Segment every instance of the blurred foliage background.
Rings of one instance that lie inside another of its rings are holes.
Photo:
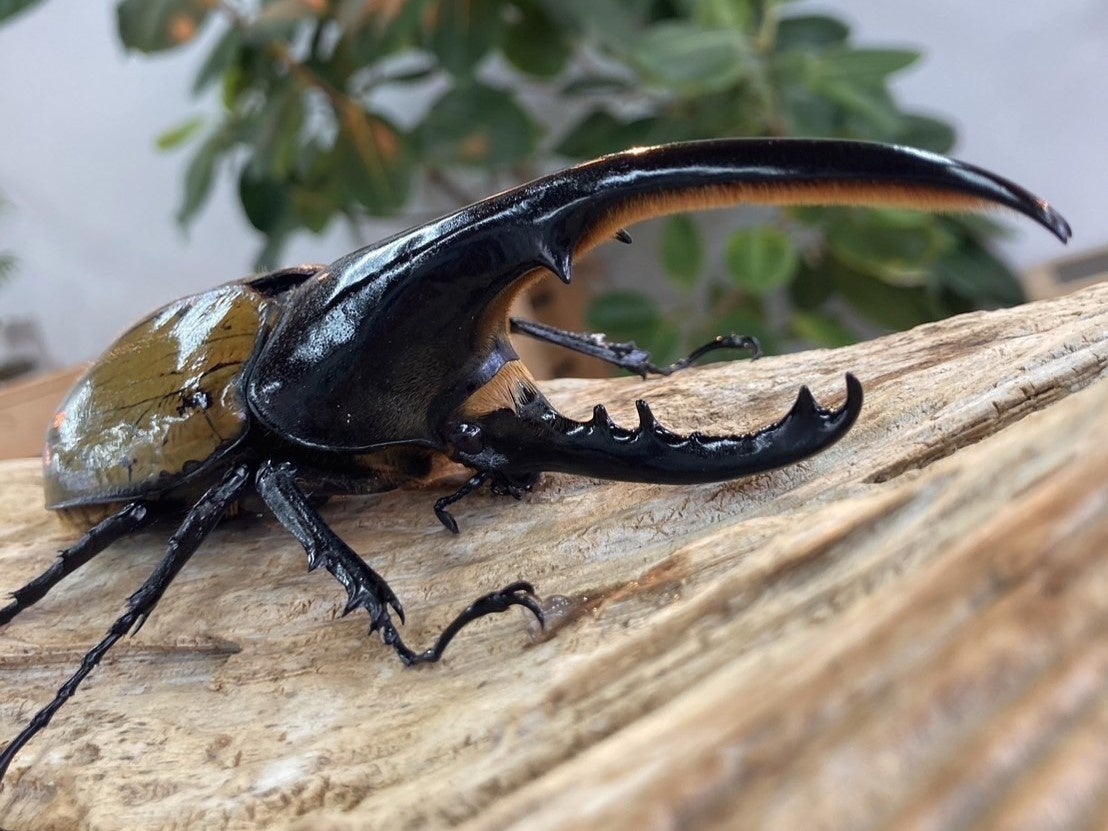
[[[157,138],[163,150],[188,152],[178,219],[185,226],[201,211],[217,177],[236,177],[243,211],[262,239],[257,266],[279,265],[283,246],[293,233],[322,232],[337,221],[362,229],[375,217],[398,214],[416,203],[436,214],[561,165],[638,145],[727,136],[820,136],[880,140],[947,153],[956,139],[951,126],[935,117],[904,111],[889,90],[889,79],[921,57],[912,50],[859,47],[845,24],[831,15],[797,13],[788,0],[122,0],[116,7],[119,38],[127,48],[152,55],[202,42],[209,51],[192,87],[201,110]],[[592,300],[587,325],[620,339],[634,339],[664,362],[720,332],[757,335],[769,352],[801,345],[838,346],[875,331],[904,328],[970,309],[1021,302],[1023,293],[1010,270],[987,249],[999,227],[979,217],[924,215],[904,210],[808,209],[762,210],[721,241],[704,232],[705,217],[673,216],[650,241],[667,277],[666,302],[638,288],[609,291]],[[1,21],[43,0],[0,0]]]
[[[0,286],[9,279],[14,271],[16,266],[16,259],[13,252],[6,250],[0,250]],[[0,192],[0,219],[10,207],[8,202],[2,192]]]

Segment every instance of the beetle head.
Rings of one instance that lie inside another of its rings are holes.
[[[769,204],[862,204],[964,210],[1000,204],[1029,216],[1065,240],[1070,228],[1049,205],[1021,188],[980,168],[909,148],[853,142],[777,140],[726,140],[662,146],[613,155],[526,184],[339,259],[291,293],[250,374],[246,396],[256,417],[274,432],[299,445],[339,452],[365,451],[391,444],[423,445],[483,470],[521,476],[540,470],[561,470],[620,478],[679,482],[726,478],[794,461],[831,443],[850,428],[861,404],[861,387],[849,376],[847,401],[839,411],[821,410],[804,390],[789,414],[779,422],[749,436],[679,436],[659,426],[648,408],[640,404],[640,425],[633,430],[617,427],[600,408],[589,422],[574,422],[556,413],[534,387],[508,342],[508,309],[514,297],[531,282],[550,272],[568,283],[572,259],[643,218],[746,201]]]

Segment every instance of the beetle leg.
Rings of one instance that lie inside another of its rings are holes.
[[[308,557],[309,571],[323,566],[347,589],[348,601],[343,613],[348,614],[358,608],[366,608],[372,620],[372,629],[382,628],[383,634],[393,628],[387,609],[390,605],[403,623],[404,619],[403,608],[387,582],[329,528],[296,481],[297,471],[291,464],[266,462],[257,473],[258,492],[279,521],[303,546]]]
[[[508,495],[519,501],[528,490],[531,490],[538,474],[511,477],[501,472],[481,471],[472,477],[454,493],[437,501],[434,506],[436,516],[448,530],[455,534],[459,533],[458,523],[446,508],[462,499],[481,487],[490,476],[492,479],[490,490],[495,495]]]
[[[651,362],[649,353],[641,349],[633,342],[612,342],[602,333],[575,333],[533,321],[511,318],[510,323],[512,333],[519,333],[596,358],[610,364],[636,373],[645,379],[650,373],[667,376],[689,366],[705,354],[720,349],[746,349],[752,353],[751,358],[761,357],[761,348],[754,337],[734,335],[719,336],[695,350],[686,357],[666,367],[659,367]]]
[[[444,630],[432,648],[418,656],[419,662],[431,662],[439,660],[446,647],[456,634],[467,624],[486,615],[503,612],[515,604],[526,608],[534,614],[541,627],[545,625],[545,616],[536,598],[533,586],[526,581],[519,581],[499,590],[480,597],[458,615]]]
[[[77,690],[81,682],[98,664],[111,647],[124,635],[137,633],[179,571],[240,495],[250,480],[250,471],[247,465],[241,465],[228,472],[221,482],[209,489],[188,513],[168,543],[165,555],[152,574],[140,588],[128,598],[128,610],[115,621],[102,641],[85,655],[78,670],[59,688],[54,699],[35,715],[24,730],[0,752],[0,780],[4,776],[10,763],[22,747],[49,723],[54,714]]]
[[[402,640],[389,615],[388,607],[392,607],[403,623],[404,615],[400,602],[383,578],[329,528],[296,481],[296,471],[292,464],[265,462],[257,473],[257,491],[280,522],[303,546],[308,556],[310,570],[323,565],[347,590],[348,600],[343,615],[364,607],[371,617],[371,632],[380,630],[383,642],[394,649],[403,663],[409,665],[439,660],[445,648],[460,629],[470,622],[486,615],[504,611],[514,604],[531,609],[542,624],[543,616],[529,583],[516,583],[479,598],[462,612],[442,633],[433,647],[418,653],[410,649]]]
[[[465,484],[454,493],[437,501],[434,506],[434,510],[437,517],[444,526],[454,534],[459,534],[458,524],[447,508],[482,486],[490,474],[486,472],[479,472],[468,480]]]
[[[6,624],[18,614],[43,598],[56,584],[88,562],[116,541],[144,526],[149,520],[149,511],[143,502],[132,502],[116,513],[108,517],[89,530],[78,542],[61,552],[49,568],[24,586],[12,592],[13,602],[0,609],[0,625]]]

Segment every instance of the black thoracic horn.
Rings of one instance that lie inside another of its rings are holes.
[[[860,142],[730,139],[630,150],[543,177],[341,258],[319,274],[288,307],[265,346],[248,395],[257,416],[273,431],[303,445],[352,450],[399,442],[440,446],[436,427],[497,367],[486,365],[501,333],[506,340],[507,310],[514,295],[540,275],[552,272],[564,281],[570,280],[573,258],[638,221],[669,213],[743,203],[887,205],[939,210],[969,210],[998,204],[1023,213],[1065,240],[1069,226],[1049,205],[1015,184],[975,166],[914,149]]]

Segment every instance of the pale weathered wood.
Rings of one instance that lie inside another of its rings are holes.
[[[522,504],[481,494],[458,505],[462,536],[447,536],[430,513],[433,492],[401,492],[333,504],[325,512],[337,531],[381,570],[407,605],[410,641],[424,644],[469,598],[514,579],[531,578],[560,610],[544,638],[516,612],[467,629],[441,665],[407,671],[366,632],[365,618],[337,620],[344,596],[326,574],[305,575],[302,551],[269,520],[251,519],[223,527],[190,563],[139,636],[121,644],[47,730],[20,755],[0,793],[0,825],[8,829],[137,828],[398,829],[463,825],[467,828],[1104,828],[1108,823],[1108,373],[1108,285],[1053,302],[963,317],[849,348],[703,368],[660,381],[565,381],[548,385],[558,406],[580,417],[597,401],[611,402],[616,420],[631,421],[634,397],[649,397],[662,420],[678,429],[745,429],[782,414],[802,382],[827,403],[842,398],[842,371],[856,371],[868,393],[856,430],[832,450],[792,468],[724,485],[672,488],[549,477]],[[0,633],[0,740],[15,734],[99,636],[157,560],[165,532],[149,532],[108,552]],[[13,589],[42,569],[72,535],[41,508],[36,464],[0,465],[0,588]]]

